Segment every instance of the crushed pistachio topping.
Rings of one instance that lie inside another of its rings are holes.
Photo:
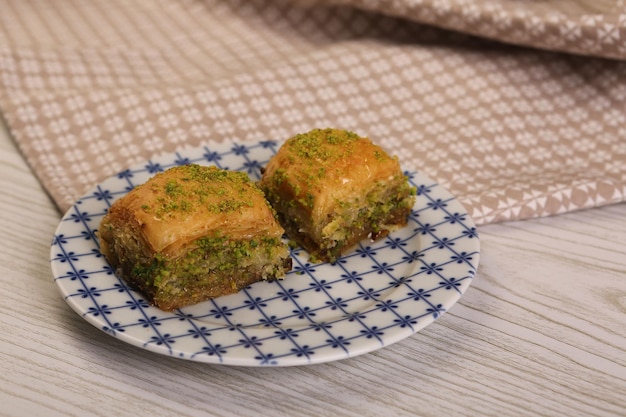
[[[324,161],[326,166],[330,166],[335,161],[342,158],[347,154],[351,153],[351,147],[347,145],[352,145],[363,139],[356,134],[350,131],[335,129],[315,129],[309,132],[295,135],[285,143],[287,150],[296,154],[299,158],[318,163]],[[321,170],[323,175],[324,169]]]
[[[200,207],[205,207],[210,213],[227,213],[253,206],[252,193],[262,193],[245,173],[225,170],[212,166],[208,167],[193,164],[170,168],[168,171],[170,178],[162,182],[162,177],[165,173],[158,174],[144,185],[150,187],[155,197],[153,201],[142,204],[141,209],[147,213],[152,213],[158,218],[163,218],[191,212]]]

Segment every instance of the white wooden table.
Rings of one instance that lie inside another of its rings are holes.
[[[448,313],[419,333],[385,349],[351,359],[320,365],[285,368],[243,368],[201,364],[154,354],[116,340],[87,323],[67,306],[54,286],[49,264],[49,243],[61,216],[40,186],[5,131],[1,131],[0,140],[0,416],[208,416],[411,416],[626,416],[626,204],[535,220],[479,227],[482,246],[480,270],[466,294]]]

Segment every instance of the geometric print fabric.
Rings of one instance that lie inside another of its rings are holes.
[[[62,8],[37,11],[31,20],[27,3],[7,2],[5,20],[16,16],[0,35],[0,107],[16,143],[62,212],[95,183],[138,162],[166,152],[213,142],[279,140],[316,127],[342,127],[370,137],[399,158],[406,169],[422,171],[455,194],[478,224],[543,216],[624,201],[626,178],[626,61],[515,47],[470,36],[466,33],[545,49],[551,46],[511,37],[522,24],[529,24],[521,12],[509,12],[518,17],[506,21],[502,5],[468,15],[469,3],[420,2],[422,9],[407,1],[349,2],[341,6],[269,1],[156,4],[148,1],[130,5],[119,1],[104,12],[99,5],[74,5],[74,14]],[[615,21],[570,16],[566,22],[585,22],[551,49],[580,54],[623,58],[624,32],[624,20],[618,13]],[[509,35],[480,33],[481,24],[466,28],[468,20],[498,16]],[[562,10],[545,18],[542,31],[550,33],[565,20]],[[444,14],[467,17],[438,24],[435,17]],[[438,29],[421,23],[461,30],[466,34]],[[104,16],[96,26],[98,12]]]

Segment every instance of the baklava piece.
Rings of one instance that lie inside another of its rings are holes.
[[[187,165],[171,168],[153,177],[145,183],[136,187],[110,207],[99,228],[100,250],[118,274],[132,286],[143,292],[151,303],[164,310],[168,311],[238,291],[254,282],[282,278],[291,267],[291,260],[287,246],[281,239],[284,232],[262,192],[244,173],[197,165]]]
[[[268,163],[258,184],[277,213],[279,220],[289,237],[309,252],[313,260],[333,262],[357,243],[366,238],[376,240],[405,225],[415,202],[415,190],[401,170],[398,158],[390,156],[380,147],[368,139],[347,131],[334,129],[317,129],[303,134],[299,134],[286,141]]]

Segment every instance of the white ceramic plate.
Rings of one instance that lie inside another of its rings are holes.
[[[69,306],[90,323],[110,335],[153,352],[201,362],[246,366],[287,366],[328,362],[367,353],[406,338],[434,321],[454,305],[470,285],[479,262],[479,240],[473,222],[460,203],[444,189],[419,173],[408,174],[418,191],[416,203],[406,227],[378,242],[363,241],[356,249],[333,264],[310,264],[306,253],[300,249],[293,250],[294,267],[284,280],[257,283],[234,295],[222,297],[173,312],[165,312],[148,304],[142,294],[130,288],[116,276],[100,253],[95,233],[103,216],[112,202],[156,173],[175,165],[197,163],[247,172],[253,179],[259,179],[260,169],[276,151],[280,144],[270,141],[248,144],[225,144],[185,150],[158,158],[120,173],[98,185],[83,197],[64,215],[51,244],[51,266],[56,284]]]

